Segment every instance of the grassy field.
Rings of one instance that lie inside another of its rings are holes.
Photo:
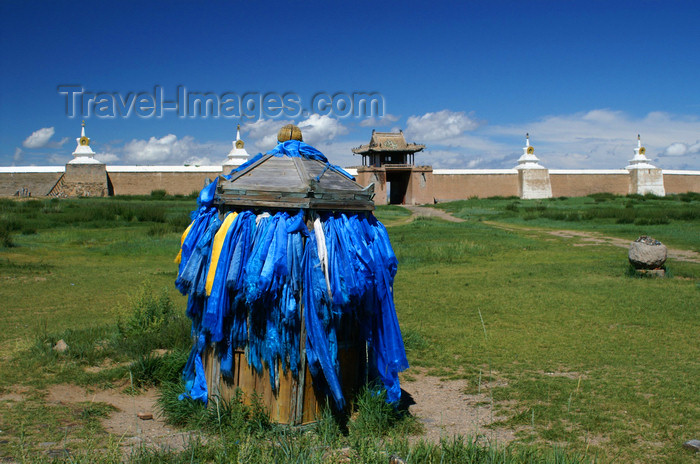
[[[193,407],[184,426],[213,430],[206,445],[191,444],[181,453],[144,450],[133,458],[138,462],[228,462],[232,456],[252,462],[323,462],[339,458],[332,450],[350,449],[354,460],[384,463],[391,452],[410,458],[408,462],[578,462],[580,456],[604,462],[687,462],[693,458],[681,443],[700,436],[700,408],[696,400],[700,382],[700,263],[668,260],[669,278],[657,279],[630,277],[624,248],[550,235],[548,229],[588,230],[631,240],[642,234],[651,235],[672,247],[700,251],[700,199],[696,194],[663,198],[600,196],[532,201],[512,199],[476,199],[437,206],[467,221],[458,224],[422,218],[406,224],[410,213],[401,207],[380,207],[376,215],[387,224],[400,264],[395,286],[396,305],[412,369],[447,378],[467,378],[470,391],[487,392],[497,411],[507,419],[496,425],[514,429],[520,441],[507,449],[483,448],[468,441],[409,444],[405,436],[416,423],[375,411],[382,406],[373,401],[346,424],[326,417],[312,434],[283,431],[250,420],[256,413],[231,406],[225,435],[220,414],[210,427],[205,411]],[[68,382],[99,387],[132,388],[129,377],[140,385],[171,384],[188,346],[185,301],[173,287],[177,267],[172,262],[194,201],[180,198],[0,201],[0,314],[0,398],[21,390],[21,398],[0,400],[0,455],[25,462],[47,459],[39,443],[60,441],[72,423],[71,438],[80,440],[72,461],[90,462],[94,450],[102,450],[101,462],[119,462],[121,455],[100,427],[99,418],[111,413],[105,404],[51,405],[46,402],[46,389],[54,384]],[[168,323],[149,327],[139,315],[158,314]],[[71,348],[61,356],[49,348],[62,337]],[[149,352],[158,347],[173,349],[168,355],[155,361]],[[403,379],[411,381],[411,369]]]
[[[515,197],[505,198],[473,199],[442,204],[438,207],[458,217],[480,221],[498,221],[529,226],[541,226],[550,228],[595,231],[618,237],[634,240],[640,235],[658,236],[667,245],[685,248],[700,252],[700,193],[690,193],[663,196],[639,195],[618,196],[604,193],[584,197],[572,198],[563,197],[540,200],[521,200]]]

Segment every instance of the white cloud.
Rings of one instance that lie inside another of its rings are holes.
[[[16,146],[15,152],[13,158],[14,162],[17,162],[21,160],[22,158],[22,154],[23,152],[21,148],[17,147]]]
[[[53,153],[48,155],[47,159],[48,159],[50,165],[64,165],[74,158],[73,157],[69,155]]]
[[[382,118],[377,118],[373,116],[368,118],[363,119],[359,124],[360,127],[375,127],[386,126],[390,124],[394,123],[400,119],[399,116],[392,115],[387,113]]]
[[[513,167],[512,156],[500,156],[492,153],[484,154],[480,154],[452,149],[431,149],[416,154],[416,165],[431,165],[435,168],[442,169],[505,169]]]
[[[293,123],[292,121],[268,119],[259,119],[259,120],[249,123],[243,125],[241,138],[247,142],[249,141],[253,147],[257,148],[257,152],[266,152],[275,147],[277,143],[277,135],[280,128],[287,124]],[[253,153],[246,147],[247,151],[251,154]]]
[[[123,153],[124,161],[137,164],[169,164],[173,165],[190,164],[211,164],[210,156],[218,160],[212,164],[220,163],[227,153],[220,144],[203,144],[196,142],[192,136],[185,136],[179,139],[175,134],[169,134],[160,138],[152,137],[147,140],[134,139],[124,144]]]
[[[209,157],[203,156],[191,156],[184,161],[184,165],[189,165],[203,166],[212,165],[218,165],[222,164],[222,160],[218,160],[217,162],[213,162]]]
[[[542,160],[542,164],[550,168],[571,168],[616,169],[623,168],[633,156],[637,141],[636,136],[640,134],[647,155],[655,165],[664,169],[698,169],[698,156],[700,144],[697,140],[700,133],[700,118],[693,116],[674,115],[662,112],[651,112],[642,117],[633,117],[624,112],[607,109],[596,109],[587,112],[550,116],[534,121],[505,126],[488,126],[479,132],[493,141],[506,136],[515,143],[524,139],[525,132],[530,132],[532,145],[536,147],[536,155]]]
[[[117,155],[112,153],[95,153],[94,158],[106,164],[114,163],[118,162],[121,158]]]
[[[408,140],[426,144],[425,155],[418,154],[417,163],[421,159],[437,168],[511,168],[515,166],[524,146],[525,133],[529,132],[538,157],[544,166],[554,169],[620,169],[627,165],[636,147],[636,135],[640,133],[648,157],[658,166],[664,169],[700,169],[700,119],[696,116],[674,115],[662,112],[651,112],[641,117],[633,117],[624,112],[608,109],[596,109],[586,112],[548,116],[540,119],[507,125],[487,125],[477,120],[471,113],[446,110],[409,117],[405,132]]]
[[[301,121],[298,125],[302,132],[303,138],[305,142],[311,145],[316,145],[330,141],[339,136],[347,133],[348,129],[337,120],[326,115],[311,114],[306,120]]]
[[[35,131],[29,136],[24,140],[23,145],[26,148],[31,148],[31,149],[43,147],[47,145],[50,139],[55,133],[54,127],[50,127],[46,128],[42,128]]]
[[[675,142],[670,145],[666,147],[661,156],[669,156],[673,157],[678,156],[683,156],[693,154],[700,154],[700,141],[696,141],[694,144],[690,145],[683,143],[679,142]]]
[[[406,133],[416,140],[425,141],[445,141],[462,135],[468,131],[473,131],[482,124],[471,116],[463,112],[456,112],[445,109],[434,113],[430,112],[420,116],[410,116],[407,121],[406,128]]]
[[[241,137],[246,143],[246,150],[252,155],[260,152],[264,153],[274,148],[277,143],[277,136],[280,128],[287,124],[295,123],[292,120],[260,119],[253,122],[245,124],[241,127]],[[348,134],[348,129],[337,120],[326,115],[311,114],[308,118],[297,123],[302,132],[303,141],[322,151],[321,146],[329,146],[329,142],[334,141],[338,136]]]
[[[60,141],[56,141],[48,143],[47,146],[53,148],[61,148],[64,144],[70,140],[69,137],[63,137]]]
[[[347,167],[361,165],[362,161],[360,156],[352,154],[351,148],[356,147],[368,142],[356,139],[354,140],[330,141],[322,142],[313,146],[326,156],[330,163],[343,167]]]

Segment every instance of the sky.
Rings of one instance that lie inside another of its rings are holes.
[[[180,2],[32,1],[0,0],[0,166],[61,165],[71,160],[83,119],[97,158],[111,165],[217,165],[227,159],[238,124],[250,155],[273,149],[279,127],[291,121],[301,127],[305,141],[322,151],[332,163],[344,166],[362,164],[350,149],[369,142],[372,131],[403,130],[408,141],[427,145],[414,161],[437,168],[490,169],[515,167],[528,134],[542,165],[551,169],[622,169],[633,156],[639,133],[652,163],[664,169],[700,169],[700,1],[589,1],[339,2]]]

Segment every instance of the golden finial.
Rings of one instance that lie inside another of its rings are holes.
[[[287,124],[279,130],[277,138],[278,142],[283,142],[291,140],[303,141],[302,133],[299,127],[295,125],[291,124]]]
[[[82,127],[85,127],[85,122],[86,121],[82,120]]]

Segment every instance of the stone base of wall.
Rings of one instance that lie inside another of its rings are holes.
[[[109,195],[108,180],[105,164],[72,164],[68,163],[65,168],[65,174],[60,187],[60,191],[54,193],[60,196],[67,197],[103,197]]]
[[[90,183],[81,182],[77,183],[65,183],[57,195],[61,197],[104,197],[109,196],[109,191],[105,182],[101,183]]]
[[[630,174],[629,193],[643,195],[648,193],[663,197],[665,194],[663,174],[661,169],[657,168],[651,169],[630,169]]]
[[[547,169],[518,169],[518,196],[523,199],[535,199],[552,198],[552,189],[550,181],[549,173]]]

